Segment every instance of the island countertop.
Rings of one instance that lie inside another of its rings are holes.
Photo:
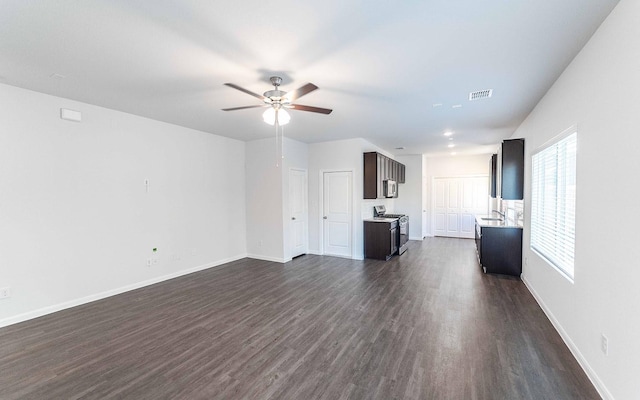
[[[497,219],[498,217],[491,215],[476,215],[475,217],[477,224],[481,227],[511,228],[517,228],[522,229],[523,227],[521,223],[514,223],[509,220],[505,218]]]

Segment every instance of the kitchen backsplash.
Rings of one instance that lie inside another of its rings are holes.
[[[387,209],[387,213],[394,213],[395,211],[394,209],[395,199],[376,199],[374,200],[363,200],[361,204],[361,215],[362,219],[367,219],[373,217],[373,209],[375,205],[385,205],[386,209]]]
[[[501,200],[500,210],[510,222],[514,223],[523,224],[524,218],[524,200]]]

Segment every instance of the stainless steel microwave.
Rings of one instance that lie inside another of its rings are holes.
[[[384,179],[383,184],[384,197],[388,198],[392,198],[397,197],[397,182],[393,180],[385,180]]]

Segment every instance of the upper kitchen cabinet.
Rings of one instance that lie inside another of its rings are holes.
[[[363,199],[369,199],[384,198],[384,181],[389,179],[398,183],[405,183],[405,166],[402,164],[382,154],[375,152],[368,152],[363,154],[364,164],[364,176]]]
[[[498,164],[499,188],[500,197],[505,200],[523,200],[524,176],[524,139],[511,139],[503,141],[497,164]]]
[[[494,153],[491,157],[490,162],[490,197],[492,198],[496,198],[497,192],[497,159],[498,155]]]

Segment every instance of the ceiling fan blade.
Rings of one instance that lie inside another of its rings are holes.
[[[324,114],[330,114],[332,111],[332,109],[328,109],[324,108],[310,106],[295,104],[293,104],[286,108],[290,108],[296,110],[314,112]]]
[[[224,85],[228,86],[243,92],[257,98],[261,100],[264,100],[265,98],[264,96],[250,91],[232,83],[225,83]]]
[[[232,111],[245,109],[256,108],[260,108],[268,106],[269,105],[253,105],[249,106],[243,106],[239,107],[229,108],[222,109],[222,111]]]
[[[285,99],[291,102],[319,88],[315,85],[311,83],[307,83],[307,84],[297,89],[287,93],[285,96]]]

